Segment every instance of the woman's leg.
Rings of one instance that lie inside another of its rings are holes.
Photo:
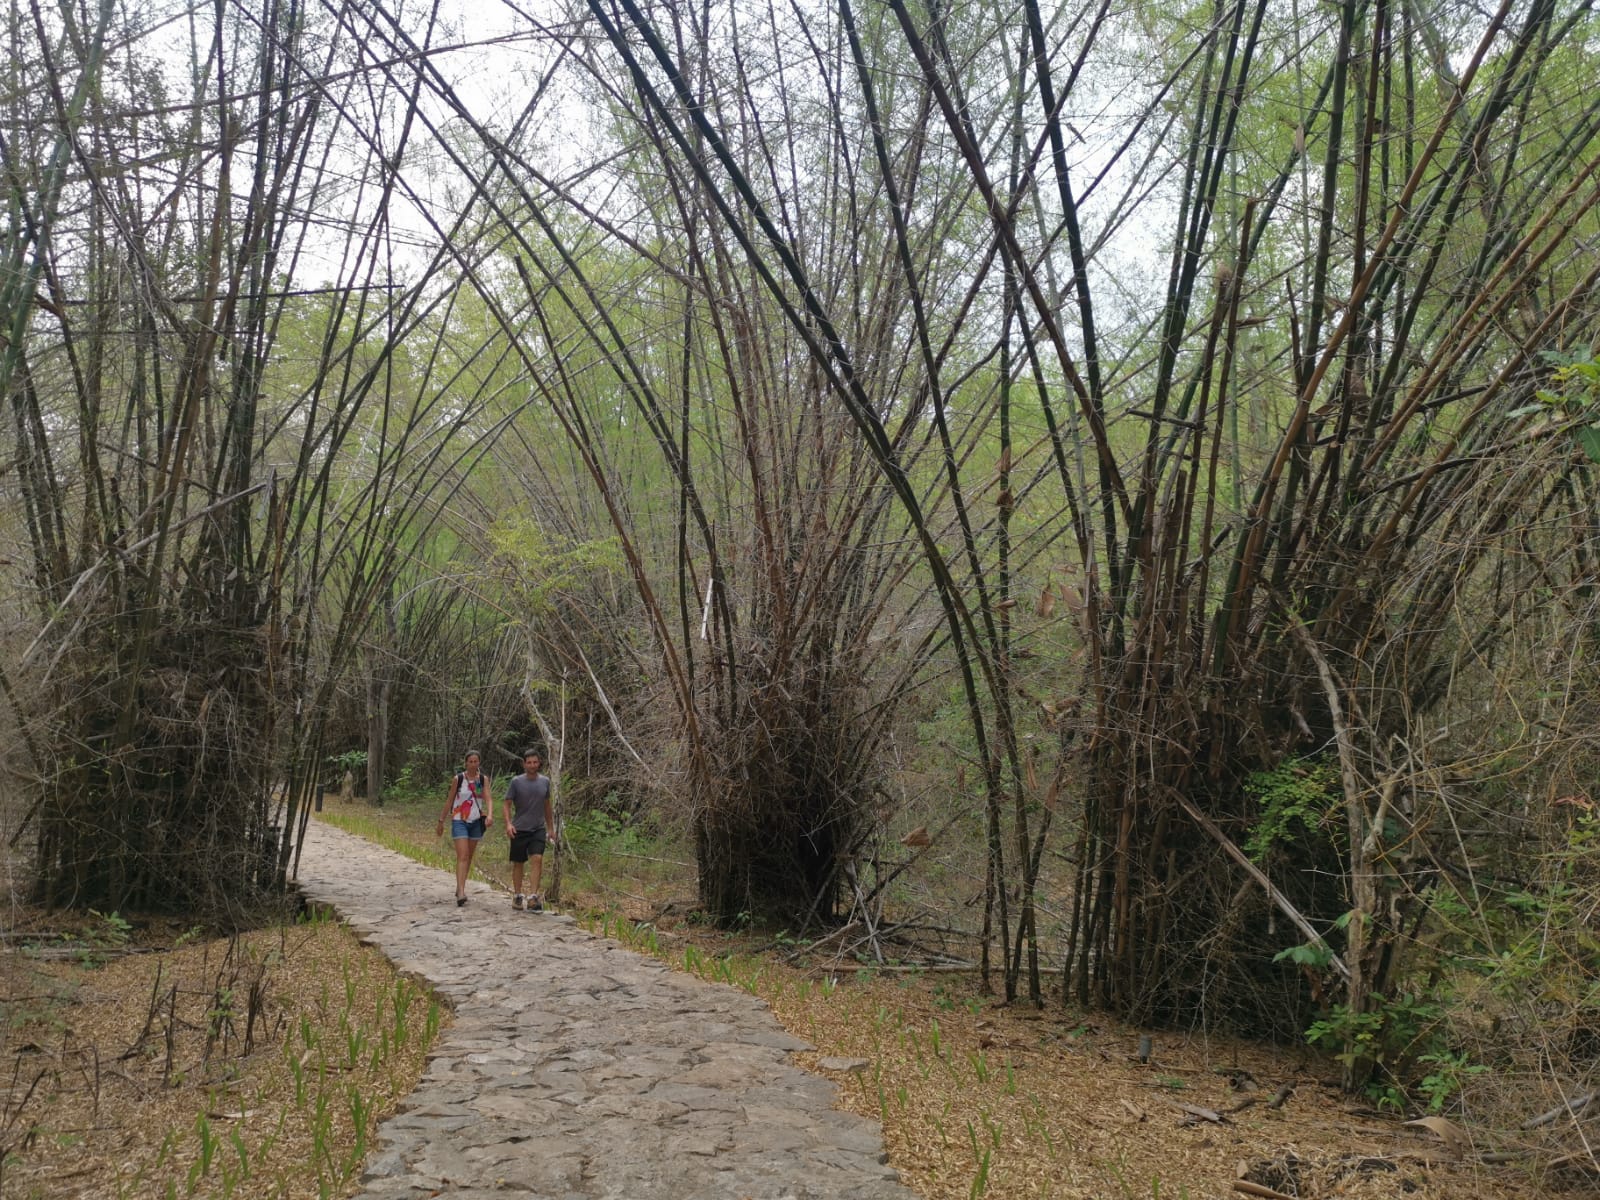
[[[460,898],[466,894],[466,883],[476,842],[468,837],[455,838],[456,862],[456,896]]]

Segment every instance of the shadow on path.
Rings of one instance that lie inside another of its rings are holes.
[[[451,876],[313,820],[302,854],[298,879],[306,898],[328,904],[403,971],[424,980],[454,1008],[454,1023],[440,1035],[418,1088],[381,1127],[358,1196],[373,1198],[530,1195],[551,1200],[821,1200],[915,1200],[888,1166],[877,1125],[831,1108],[834,1086],[790,1064],[787,1052],[812,1048],[783,1030],[762,1001],[734,988],[697,980],[580,929],[570,917],[514,912],[506,895],[474,881],[466,907],[456,907]]]

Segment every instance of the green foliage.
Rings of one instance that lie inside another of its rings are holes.
[[[1543,355],[1546,361],[1555,367],[1551,388],[1537,391],[1537,403],[1516,410],[1511,416],[1525,415],[1545,409],[1553,416],[1579,422],[1573,432],[1574,439],[1591,462],[1600,463],[1600,363],[1585,355],[1567,355],[1551,351]]]
[[[489,538],[497,556],[510,564],[524,593],[523,598],[529,612],[536,614],[549,608],[552,599],[581,589],[586,582],[623,573],[626,564],[619,539],[615,536],[589,539],[563,538],[543,528],[532,517],[511,516],[502,519],[489,529]]]
[[[1298,824],[1304,835],[1314,834],[1337,813],[1342,797],[1338,772],[1332,763],[1320,758],[1290,759],[1268,770],[1254,773],[1244,782],[1244,789],[1259,805],[1260,815],[1244,848],[1254,862],[1262,862],[1274,846],[1294,840],[1293,827]],[[1340,826],[1331,823],[1330,833],[1337,838]]]
[[[368,761],[368,752],[364,749],[353,749],[337,755],[329,755],[325,761],[339,774],[349,773],[360,778],[364,774]]]
[[[1431,1067],[1417,1083],[1416,1089],[1426,1100],[1429,1113],[1439,1113],[1461,1091],[1467,1079],[1487,1072],[1490,1068],[1485,1064],[1470,1062],[1466,1051],[1440,1051],[1417,1056],[1417,1064]]]
[[[413,796],[427,790],[428,785],[418,778],[418,765],[426,761],[429,751],[426,746],[414,745],[407,748],[405,761],[397,775],[391,791],[398,796]]]
[[[599,808],[568,818],[564,824],[564,834],[569,847],[576,853],[605,854],[636,854],[642,852],[645,840],[631,813],[624,812],[619,816]]]
[[[1315,970],[1325,969],[1332,962],[1332,950],[1325,941],[1314,941],[1287,947],[1274,955],[1273,962],[1286,962]],[[1340,916],[1334,923],[1334,928],[1343,929],[1347,927],[1354,915],[1354,909]]]

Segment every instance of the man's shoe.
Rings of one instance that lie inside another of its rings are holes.
[[[537,894],[530,897],[528,905],[528,910],[534,912],[543,912],[543,905],[541,899]]]
[[[526,906],[526,899],[523,893],[518,893],[513,896],[512,905],[515,910],[524,910]]]

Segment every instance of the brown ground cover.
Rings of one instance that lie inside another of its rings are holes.
[[[219,938],[169,922],[48,913],[13,907],[0,969],[0,1197],[315,1197],[342,1195],[359,1172],[375,1125],[416,1085],[427,1048],[446,1014],[427,992],[338,924],[324,919]]]
[[[823,1070],[841,1085],[841,1105],[882,1122],[892,1162],[927,1200],[974,1200],[976,1196],[1116,1198],[1263,1196],[1506,1200],[1594,1192],[1594,1178],[1567,1168],[1547,1169],[1582,1142],[1570,1121],[1514,1136],[1455,1114],[1443,1124],[1406,1125],[1407,1114],[1380,1111],[1337,1087],[1338,1066],[1302,1047],[1269,1046],[1227,1037],[1138,1030],[1103,1015],[1051,1004],[1042,1011],[1004,1007],[979,991],[976,975],[896,964],[882,969],[816,955],[770,933],[726,934],[699,923],[683,890],[693,868],[657,847],[630,843],[630,853],[580,845],[563,860],[563,906],[602,932],[708,979],[744,988],[766,999],[784,1026],[818,1048],[803,1061],[819,1070],[824,1059],[864,1060],[859,1070]],[[375,808],[355,802],[330,813],[348,827],[429,862],[449,862],[449,842],[434,838],[429,804]],[[489,838],[477,858],[478,877],[508,888],[504,839]],[[1557,1099],[1533,1092],[1518,1098],[1536,1113]],[[1153,1042],[1147,1063],[1137,1057],[1143,1034]]]

